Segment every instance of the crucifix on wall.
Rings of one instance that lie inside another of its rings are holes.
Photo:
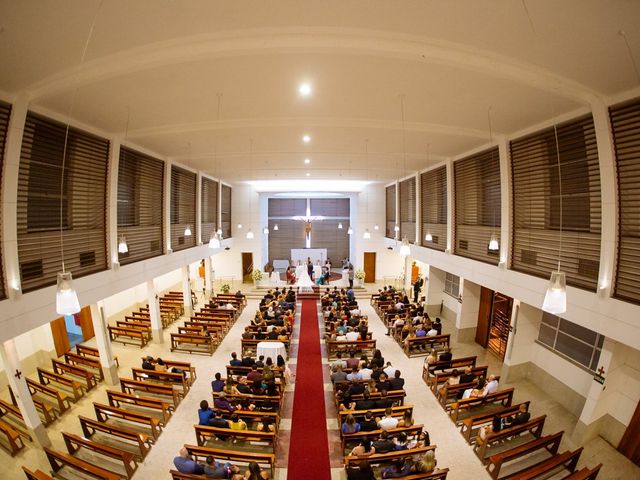
[[[307,199],[306,206],[306,216],[295,216],[291,217],[293,220],[302,221],[304,222],[305,248],[311,248],[311,240],[312,226],[312,222],[316,221],[320,221],[324,219],[324,216],[310,216],[310,199]]]

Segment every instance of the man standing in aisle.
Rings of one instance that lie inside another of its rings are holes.
[[[424,283],[423,279],[419,276],[416,281],[415,281],[413,285],[414,295],[414,300],[413,298],[414,303],[418,303],[418,299],[419,297],[420,291]]]
[[[353,265],[352,266],[349,262],[348,276],[349,284],[349,288],[352,289],[353,287],[354,276],[354,272]]]

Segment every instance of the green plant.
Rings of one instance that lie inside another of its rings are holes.
[[[359,280],[364,280],[365,276],[365,272],[362,270],[357,270],[355,273],[355,278]]]
[[[222,285],[221,285],[220,289],[224,294],[228,294],[231,289],[230,285],[226,283]]]
[[[252,278],[255,282],[258,282],[262,280],[263,278],[263,272],[257,269],[254,269],[251,274]]]

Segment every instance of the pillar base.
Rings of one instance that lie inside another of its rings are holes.
[[[28,433],[31,437],[34,443],[41,447],[51,447],[52,445],[50,438],[49,438],[45,427],[40,423],[38,426],[32,429],[32,428],[27,427]]]
[[[457,342],[464,343],[470,343],[475,341],[476,327],[465,328],[455,329],[453,336]]]
[[[157,344],[161,344],[164,343],[163,329],[157,330],[153,329],[155,330],[152,330],[152,342]]]
[[[108,367],[102,365],[102,370],[104,377],[105,383],[109,385],[115,385],[119,384],[119,379],[116,363]]]

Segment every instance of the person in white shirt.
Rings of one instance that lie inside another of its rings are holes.
[[[336,341],[346,341],[347,339],[345,335],[340,335],[336,336]]]
[[[373,372],[373,370],[367,365],[360,370],[361,378],[362,380],[366,380],[367,381],[371,379],[371,375]]]
[[[345,336],[347,341],[357,341],[359,336],[359,333],[351,328],[347,334]]]
[[[395,305],[395,310],[398,311],[402,310],[404,308],[404,304],[399,300]]]
[[[463,395],[462,399],[481,397],[485,397],[490,394],[498,392],[498,381],[495,375],[490,375],[483,389],[466,389]]]
[[[330,366],[333,371],[338,365],[343,369],[347,367],[346,361],[345,360],[340,357],[342,357],[342,353],[341,352],[337,352],[337,359],[332,362]]]
[[[392,417],[392,409],[388,407],[385,411],[385,416],[378,423],[378,427],[383,430],[390,430],[396,428],[398,424],[398,419]]]
[[[433,328],[432,328],[425,334],[428,336],[436,336],[438,332]]]
[[[360,371],[358,371],[358,367],[356,367],[352,369],[352,371],[348,374],[347,375],[347,380],[350,381],[358,381],[362,380],[362,377]]]
[[[391,362],[387,362],[387,364],[385,368],[383,370],[385,374],[386,374],[388,378],[394,378],[395,374],[395,373],[397,369],[391,365]]]

